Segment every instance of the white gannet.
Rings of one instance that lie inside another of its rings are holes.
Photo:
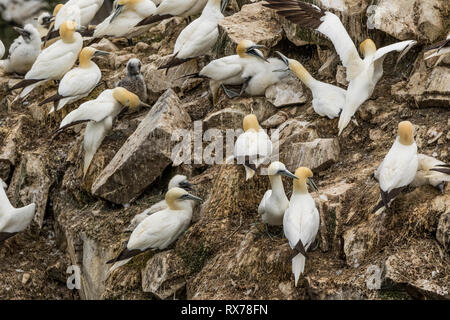
[[[418,154],[418,169],[415,177],[411,184],[413,186],[419,186],[423,185],[428,184],[436,188],[443,194],[445,189],[445,184],[450,181],[450,165],[433,157],[422,154]]]
[[[92,21],[96,14],[103,4],[104,0],[69,0],[59,11],[55,16],[55,24],[56,30],[58,29],[60,24],[68,19],[68,17],[72,17],[73,11],[74,6],[78,7],[79,15],[79,24],[82,26],[88,26],[91,21]]]
[[[167,19],[174,16],[187,17],[195,15],[200,14],[205,6],[208,0],[163,0],[158,6],[154,14],[144,19],[137,24],[137,26],[141,26],[148,25]]]
[[[42,101],[39,105],[43,105],[47,103],[53,102],[55,107],[50,110],[50,113],[62,109],[67,104],[73,103],[89,95],[96,86],[97,86],[101,79],[101,72],[99,68],[91,59],[96,56],[105,55],[109,54],[109,52],[102,51],[89,47],[84,47],[79,54],[79,66],[66,73],[59,83],[58,92],[54,95]]]
[[[6,73],[13,73],[24,74],[28,72],[41,52],[41,41],[39,31],[31,24],[27,24],[23,29],[16,27],[13,28],[21,35],[15,39],[9,49],[9,54],[7,59],[0,61],[0,67],[4,69]]]
[[[1,178],[0,181],[0,243],[20,232],[26,229],[34,217],[36,205],[33,203],[21,208],[14,208],[11,204],[5,192],[6,185]]]
[[[413,125],[408,121],[401,121],[398,126],[398,135],[396,138],[394,143],[378,168],[377,173],[380,187],[381,199],[381,207],[384,206],[388,208],[390,201],[394,199],[400,192],[414,180],[418,167],[418,163],[417,146],[414,139]],[[380,204],[372,211],[375,212],[380,208]]]
[[[126,68],[127,73],[125,77],[119,80],[116,84],[116,86],[124,88],[135,94],[139,97],[141,101],[146,102],[148,95],[147,90],[147,86],[143,76],[141,72],[141,62],[138,58],[133,58],[128,61]]]
[[[159,69],[167,69],[181,64],[191,59],[205,55],[210,51],[216,42],[219,34],[218,29],[218,22],[225,17],[222,13],[222,11],[228,4],[229,0],[209,0],[203,10],[201,15],[182,30],[176,41],[171,59],[168,63],[158,68]]]
[[[153,213],[167,209],[168,206],[165,200],[162,200],[152,205],[150,208],[149,208],[138,214],[131,220],[130,224],[125,231],[128,232],[132,232],[136,227],[139,224],[147,217]],[[169,182],[168,186],[168,190],[173,188],[178,187],[187,191],[192,191],[192,184],[188,181],[186,176],[182,175],[175,175]],[[195,205],[195,201],[189,200],[193,209]]]
[[[436,61],[435,66],[439,64],[445,57],[446,55],[450,53],[450,32],[449,32],[445,40],[440,41],[433,44],[426,48],[424,54],[424,59],[426,60],[434,57],[439,56],[439,59]]]
[[[111,14],[102,22],[96,26],[93,36],[95,38],[101,38],[105,36],[122,37],[130,38],[137,33],[135,26],[143,19],[151,15],[155,12],[156,8],[155,4],[149,0],[118,0],[117,5]]]
[[[294,275],[296,287],[300,274],[304,273],[305,262],[307,255],[306,251],[314,241],[319,229],[320,221],[320,217],[314,201],[307,189],[307,184],[309,184],[315,189],[317,189],[312,179],[313,173],[309,168],[301,167],[294,172],[298,179],[293,182],[293,192],[290,200],[288,209],[284,212],[283,225],[284,233],[289,242],[290,247],[294,250],[294,256],[292,259],[292,271]]]
[[[78,5],[69,3],[70,1],[69,2],[63,5],[62,6],[58,5],[55,7],[55,11],[57,12],[55,17],[54,20],[53,30],[57,31],[60,27],[63,22],[67,21],[71,21],[75,22],[78,26],[82,26],[81,21],[81,11]]]
[[[258,213],[261,214],[262,221],[267,225],[275,226],[279,226],[283,225],[283,218],[285,211],[289,206],[289,201],[285,193],[281,176],[286,176],[295,179],[299,179],[295,175],[288,171],[283,163],[276,161],[271,163],[268,169],[268,174],[271,186],[271,189],[267,190],[260,203],[258,209]]]
[[[243,126],[244,132],[237,138],[235,146],[234,155],[238,164],[243,164],[246,172],[246,180],[247,180],[253,177],[258,167],[265,162],[269,161],[272,153],[272,143],[269,137],[264,130],[260,127],[257,118],[254,114],[246,115],[243,120]]]
[[[227,56],[212,61],[205,66],[199,73],[189,75],[186,77],[195,77],[206,78],[210,80],[210,86],[214,104],[216,103],[218,90],[221,85],[241,85],[246,81],[242,76],[245,69],[249,68],[253,69],[256,64],[265,62],[266,60],[259,48],[265,47],[261,45],[257,45],[253,42],[249,40],[243,40],[236,46],[236,55]],[[232,97],[232,95],[226,87],[223,88],[226,94],[230,97]]]
[[[2,41],[0,39],[0,59],[2,58],[5,53],[5,47]]]
[[[10,90],[14,90],[20,88],[24,88],[20,95],[21,99],[28,94],[35,88],[51,80],[60,80],[72,67],[76,61],[83,44],[82,36],[76,31],[77,25],[71,21],[66,21],[61,26],[59,31],[62,38],[42,51],[37,58],[30,71],[27,72],[24,80],[13,86]]]
[[[123,88],[118,87],[113,89],[108,89],[104,91],[94,100],[87,101],[71,112],[62,120],[60,127],[56,132],[55,136],[67,128],[75,125],[87,122],[86,129],[84,135],[84,158],[83,173],[85,177],[91,162],[97,150],[100,146],[106,134],[112,127],[114,118],[122,112],[124,108],[136,108],[140,106],[151,107],[139,100],[139,97]]]
[[[34,18],[32,22],[33,26],[37,29],[39,33],[41,38],[46,36],[49,30],[52,23],[53,16],[48,12],[42,12],[38,17]]]
[[[365,58],[361,59],[355,46],[342,23],[338,17],[329,11],[324,12],[318,7],[314,5],[296,0],[267,0],[268,4],[262,5],[277,10],[277,13],[285,17],[289,20],[304,27],[315,29],[329,38],[332,42],[347,72],[348,85],[345,104],[341,113],[338,126],[340,135],[350,121],[352,117],[362,103],[364,103],[372,94],[377,83],[382,76],[383,72],[383,62],[386,54],[392,51],[403,51],[397,61],[408,52],[410,48],[418,42],[410,40],[400,42],[377,49],[374,42],[370,39],[363,41],[359,47]]]
[[[153,214],[144,219],[134,230],[131,234],[125,249],[115,258],[107,262],[107,264],[114,263],[108,272],[111,272],[117,268],[127,263],[131,258],[148,250],[157,249],[162,250],[166,248],[178,238],[190,225],[193,210],[191,205],[187,200],[201,201],[203,200],[189,193],[183,189],[176,187],[171,189],[166,193],[165,198],[168,208]]]
[[[291,71],[311,90],[313,98],[312,105],[315,112],[321,116],[326,116],[330,119],[337,118],[345,103],[346,90],[336,86],[314,79],[301,63],[293,59],[289,59],[279,52],[277,52]]]

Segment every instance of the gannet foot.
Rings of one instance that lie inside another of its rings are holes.
[[[237,92],[231,89],[226,88],[225,85],[222,84],[221,86],[224,92],[230,100],[231,99],[232,99],[236,97],[240,97],[240,94]]]

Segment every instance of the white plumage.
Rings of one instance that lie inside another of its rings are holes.
[[[38,30],[30,24],[26,24],[24,29],[16,28],[14,29],[22,35],[15,39],[9,49],[9,55],[7,59],[0,61],[0,66],[8,73],[13,73],[24,74],[28,72],[41,52],[41,39]]]
[[[53,30],[59,30],[59,28],[63,22],[68,21],[72,21],[76,23],[78,27],[79,26],[81,25],[81,12],[80,8],[76,5],[67,3],[59,10],[55,18],[55,20]]]
[[[439,189],[443,193],[444,191],[445,183],[450,181],[450,168],[446,163],[435,158],[424,154],[418,154],[418,168],[414,179],[411,185],[415,186],[419,186],[423,185],[428,184]],[[441,171],[434,171],[439,170]]]
[[[163,0],[159,5],[156,10],[155,14],[160,15],[168,15],[186,17],[199,14],[202,11],[206,4],[208,0]]]
[[[0,58],[2,58],[5,53],[5,47],[2,41],[0,39]]]
[[[0,243],[13,235],[26,229],[31,222],[33,218],[35,213],[35,209],[36,205],[33,203],[24,207],[20,208],[14,208],[11,204],[6,194],[5,190],[6,186],[2,179],[0,179]]]
[[[104,0],[69,0],[59,11],[56,15],[55,20],[55,30],[58,30],[61,23],[67,20],[72,20],[78,23],[82,26],[88,26],[96,14],[103,4]]]
[[[249,79],[247,85],[246,83],[245,91],[248,95],[253,96],[264,95],[267,88],[272,85],[278,82],[282,79],[288,76],[288,71],[278,72],[273,72],[280,69],[285,65],[280,59],[274,58],[269,58],[266,63],[259,62],[251,68],[247,66],[241,76],[245,79]]]

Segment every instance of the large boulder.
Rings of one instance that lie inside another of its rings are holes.
[[[167,90],[160,98],[136,130],[128,139],[93,184],[92,189],[93,194],[118,204],[126,204],[137,198],[147,186],[153,182],[172,161],[172,149],[176,143],[172,138],[177,129],[188,129],[191,124],[191,119],[181,106],[181,102],[172,90]]]

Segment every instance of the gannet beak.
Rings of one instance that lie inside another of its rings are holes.
[[[29,38],[30,34],[29,32],[21,28],[17,27],[13,27],[14,30],[24,37]]]
[[[298,177],[292,173],[287,170],[280,170],[279,169],[278,174],[281,175],[295,179],[298,179]]]
[[[197,201],[201,202],[204,201],[200,198],[188,193],[188,194],[183,195],[182,198],[185,199]]]
[[[227,5],[228,7],[229,1],[230,0],[222,0],[221,7],[221,12],[223,13],[226,9]]]
[[[309,178],[308,180],[307,178],[307,183],[313,190],[318,192],[319,191],[318,188],[313,179]]]
[[[109,55],[110,53],[110,52],[98,50],[96,50],[94,54],[94,56],[96,56]]]
[[[143,107],[147,108],[151,108],[152,106],[141,101],[140,106]]]
[[[179,186],[183,189],[188,191],[192,191],[193,190],[193,186],[189,181],[185,180],[180,183],[179,182]]]
[[[290,70],[289,65],[289,59],[284,55],[280,52],[279,51],[275,51],[280,57],[284,63],[285,63],[287,67],[285,69],[281,69],[273,70],[273,72],[286,72]]]
[[[84,26],[77,26],[79,27],[75,30],[78,32],[83,32],[87,30],[88,29]]]
[[[261,48],[266,48],[265,46],[261,45],[254,45],[250,47],[245,52],[250,55],[256,56],[256,57],[261,59],[268,63],[270,63],[269,62],[259,50],[255,50]]]
[[[114,19],[123,11],[124,5],[118,5],[109,23],[113,22]]]

